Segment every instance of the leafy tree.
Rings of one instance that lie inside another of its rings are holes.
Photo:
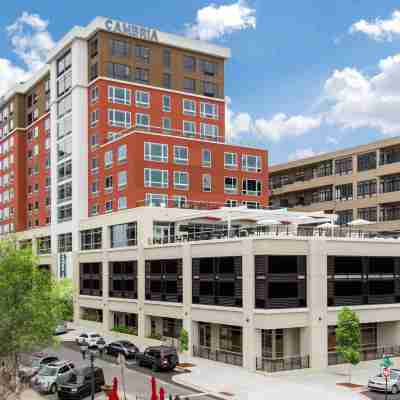
[[[356,313],[347,307],[343,307],[338,316],[338,324],[336,330],[336,347],[338,352],[349,365],[349,383],[351,380],[351,366],[357,365],[360,361],[361,336],[360,323],[359,319]]]
[[[0,329],[0,400],[15,398],[23,388],[18,379],[18,370],[22,355],[31,352],[53,343],[53,334],[56,326],[61,318],[62,312],[59,301],[60,293],[59,287],[48,271],[38,268],[37,259],[33,256],[31,248],[19,249],[15,241],[10,239],[0,241],[0,314],[1,318]]]
[[[180,352],[183,353],[189,350],[189,338],[187,330],[186,331],[183,327],[180,332],[179,343]]]
[[[63,278],[58,284],[59,288],[58,292],[59,296],[59,300],[61,309],[62,317],[61,317],[63,321],[73,321],[73,285],[72,280],[68,278]]]

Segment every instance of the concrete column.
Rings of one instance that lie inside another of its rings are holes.
[[[72,275],[73,289],[74,287],[73,294],[74,318],[73,316],[74,324],[78,322],[80,318],[79,292],[80,291],[79,272],[79,263],[78,258],[76,253],[72,253],[71,257],[72,271],[73,269]],[[55,265],[56,270],[55,272],[57,273],[57,255]]]
[[[327,265],[326,242],[321,240],[309,240],[309,252],[307,260],[307,303],[309,311],[309,332],[308,332],[310,363],[311,368],[320,369],[326,368],[328,364],[327,343]]]
[[[380,154],[381,152],[379,148],[376,150],[376,159],[377,167],[381,166],[380,165]]]
[[[196,346],[196,347],[199,346],[199,323],[195,321],[192,321],[191,326],[191,334],[189,334],[190,339],[191,337],[191,342],[189,339],[189,344],[191,343],[191,344],[189,351],[189,352],[192,357],[193,353],[193,347]]]
[[[103,251],[102,275],[103,279],[102,278],[103,310],[103,331],[108,332],[112,328],[113,322],[110,318],[109,303],[108,304],[109,292],[109,270],[108,253]],[[103,238],[104,236],[104,230],[103,232]]]
[[[192,356],[193,354],[193,331],[191,314],[192,294],[192,266],[191,247],[190,243],[184,243],[182,247],[182,266],[183,300],[183,327],[188,333],[188,350],[187,355]]]
[[[139,239],[138,244],[137,272],[138,274],[137,278],[138,280],[138,300],[137,298],[138,306],[138,337],[145,338],[150,332],[146,326],[146,317],[144,311],[145,289],[145,261],[143,241]]]
[[[254,334],[255,334],[254,338],[254,342],[256,359],[258,358],[261,359],[262,357],[262,330],[260,329],[255,329]]]
[[[309,336],[308,331],[309,333],[309,328],[307,327],[303,327],[301,328],[300,329],[300,334],[299,332],[300,338],[299,337],[300,345],[300,354],[302,357],[307,355],[310,354],[310,349]]]
[[[293,329],[284,329],[284,357],[291,357],[296,356],[300,354],[300,346],[299,329],[295,328],[291,328]]]
[[[255,269],[254,262],[253,241],[247,238],[242,240],[242,274],[243,296],[243,321],[242,325],[243,355],[243,366],[248,369],[254,371],[256,370],[256,364],[257,350],[254,339],[255,334],[254,321],[255,295]]]

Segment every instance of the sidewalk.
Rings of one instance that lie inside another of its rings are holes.
[[[347,378],[344,373],[347,367],[341,366],[330,367],[323,371],[316,371],[308,369],[293,371],[280,372],[271,374],[259,372],[252,372],[233,366],[199,358],[193,358],[189,361],[195,365],[190,373],[175,375],[172,380],[179,384],[204,392],[208,393],[226,400],[265,400],[266,398],[284,400],[293,400],[293,398],[300,398],[310,400],[339,400],[361,399],[362,396],[359,392],[365,389],[352,390],[337,386],[336,382],[347,382]],[[352,376],[352,383],[365,385],[369,376],[376,374],[379,369],[379,360],[365,363],[354,369]]]

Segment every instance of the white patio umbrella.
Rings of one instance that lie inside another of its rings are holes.
[[[346,225],[356,226],[363,225],[367,225],[372,223],[373,222],[362,219],[357,219],[355,220],[350,222]]]
[[[325,222],[327,223],[324,223],[320,225],[317,226],[317,228],[332,228],[337,227],[339,226],[330,222]]]
[[[271,219],[264,219],[266,220],[261,220],[257,221],[257,225],[280,225],[281,223],[280,221]]]

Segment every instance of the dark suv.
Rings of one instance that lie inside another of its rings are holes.
[[[160,370],[169,371],[174,369],[179,362],[177,352],[175,348],[171,346],[155,346],[153,347],[149,347],[142,353],[137,353],[136,356],[137,364],[140,366],[144,366],[151,367],[155,371]]]
[[[107,345],[106,350],[107,354],[117,357],[121,353],[127,360],[135,358],[136,354],[140,350],[134,344],[128,341],[124,340],[120,340],[118,341],[112,342]]]
[[[91,368],[87,366],[75,370],[74,374],[71,376],[67,382],[63,384],[58,386],[58,399],[81,399],[86,397],[91,394],[91,379],[92,381]],[[104,374],[102,369],[96,366],[94,370],[95,376],[95,392],[100,392],[102,387],[105,383]]]

